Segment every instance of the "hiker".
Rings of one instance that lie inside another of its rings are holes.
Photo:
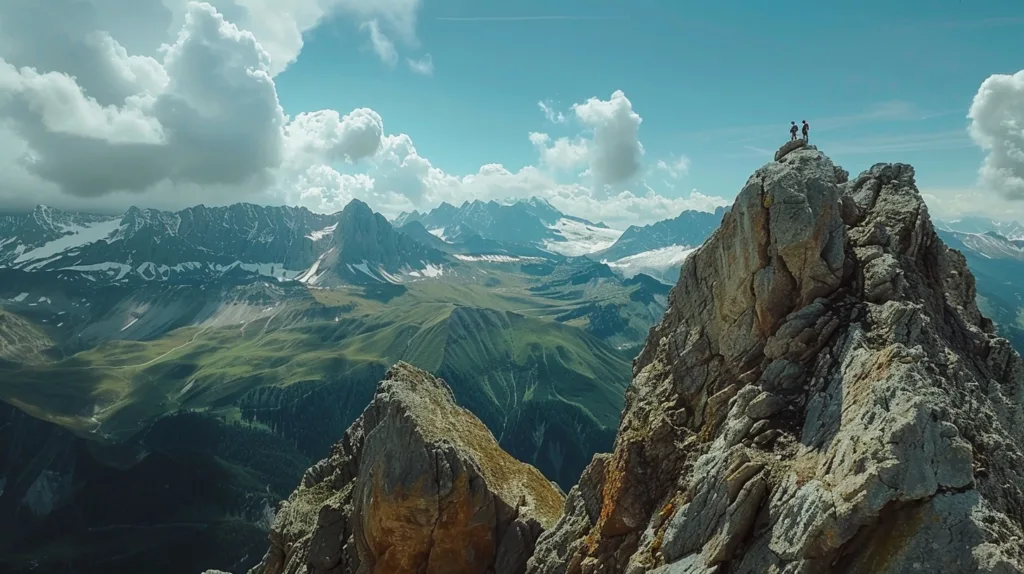
[[[793,122],[791,122],[790,135],[791,133],[791,141],[796,141],[797,139],[797,135],[798,129],[797,125]]]
[[[804,142],[808,141],[809,133],[809,124],[805,121],[807,120],[802,120],[802,135]]]

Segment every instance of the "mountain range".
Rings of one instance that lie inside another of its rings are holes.
[[[404,214],[390,221],[357,199],[333,215],[298,208],[237,204],[225,207],[198,206],[174,212],[134,208],[119,216],[73,213],[40,205],[30,213],[0,215],[0,466],[0,563],[11,572],[50,568],[67,565],[81,572],[106,572],[113,568],[157,572],[192,571],[210,566],[240,572],[258,561],[273,507],[289,493],[311,461],[321,458],[363,410],[388,367],[402,360],[444,380],[460,405],[467,408],[493,433],[498,445],[568,491],[597,452],[611,451],[633,359],[664,314],[684,261],[712,235],[730,210],[686,211],[672,219],[620,231],[558,211],[544,200],[473,202]],[[941,238],[964,253],[978,280],[978,304],[1016,345],[1021,345],[1023,243],[1009,224],[974,219],[935,223]],[[176,505],[154,504],[155,492],[176,492]]]
[[[571,489],[558,491],[529,464],[514,460],[446,382],[401,361],[383,375],[366,409],[323,458],[311,466],[276,514],[263,558],[248,574],[407,572],[458,574],[682,574],[971,572],[1017,574],[1024,572],[1024,426],[1024,362],[978,308],[975,278],[963,254],[947,245],[931,223],[911,165],[879,163],[854,178],[802,139],[788,144],[751,176],[717,230],[686,260],[665,312],[636,359],[612,450],[596,454]]]

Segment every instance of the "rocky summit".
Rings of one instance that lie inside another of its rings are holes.
[[[456,406],[445,383],[401,363],[390,371],[365,412],[325,460],[312,467],[277,516],[270,551],[256,572],[437,573],[628,574],[1024,572],[1024,363],[977,308],[974,279],[961,255],[937,237],[909,165],[879,163],[855,178],[803,141],[785,145],[771,162],[753,174],[715,232],[684,264],[665,313],[636,360],[612,454],[597,454],[566,498],[533,468],[515,461],[499,449],[477,418]]]
[[[456,405],[451,390],[444,382],[403,362],[390,368],[365,411],[332,449],[330,456],[307,470],[300,486],[280,508],[270,535],[271,548],[253,574],[341,573],[508,574],[523,572],[538,535],[558,519],[564,499],[562,492],[535,468],[517,461],[501,449],[490,432],[477,417]]]
[[[558,525],[543,534],[527,570],[534,574],[661,573],[693,574],[831,572],[1021,572],[1024,568],[1024,364],[975,307],[975,284],[962,256],[938,240],[908,164],[877,164],[854,179],[813,146],[785,145],[774,161],[753,173],[719,228],[684,265],[664,316],[637,359],[613,453],[596,456],[568,497]]]

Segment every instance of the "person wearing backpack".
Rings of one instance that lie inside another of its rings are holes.
[[[805,121],[807,120],[802,120],[802,136],[805,141],[808,141],[809,133],[809,124]]]
[[[796,141],[797,138],[798,128],[795,122],[791,122],[790,135],[791,133],[791,141]]]

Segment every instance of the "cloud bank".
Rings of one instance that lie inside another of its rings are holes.
[[[177,0],[36,0],[0,7],[0,170],[5,175],[0,191],[0,206],[21,209],[42,202],[69,208],[122,210],[133,204],[167,208],[238,201],[302,205],[318,211],[335,211],[357,197],[387,215],[467,200],[538,196],[571,213],[611,223],[642,223],[676,215],[685,208],[712,209],[726,201],[694,192],[687,198],[665,198],[645,185],[639,128],[643,120],[623,91],[588,99],[559,112],[550,103],[539,103],[540,113],[561,128],[578,130],[575,136],[553,137],[544,133],[524,134],[537,152],[536,164],[514,172],[499,164],[485,165],[467,176],[445,173],[419,154],[409,134],[387,134],[382,117],[373,109],[307,111],[289,117],[278,102],[275,78],[302,50],[302,34],[333,14],[346,14],[356,22],[351,33],[362,33],[385,64],[397,66],[400,46],[415,47],[418,0],[296,0],[285,10],[270,0],[191,1]],[[411,71],[427,76],[433,73],[433,60],[427,54],[418,59],[405,58]],[[669,159],[675,177],[685,172],[684,164]]]
[[[994,74],[983,82],[973,100],[968,116],[971,121],[970,132],[972,140],[988,153],[979,172],[982,185],[990,188],[1007,199],[1024,200],[1024,69],[1012,75]]]

